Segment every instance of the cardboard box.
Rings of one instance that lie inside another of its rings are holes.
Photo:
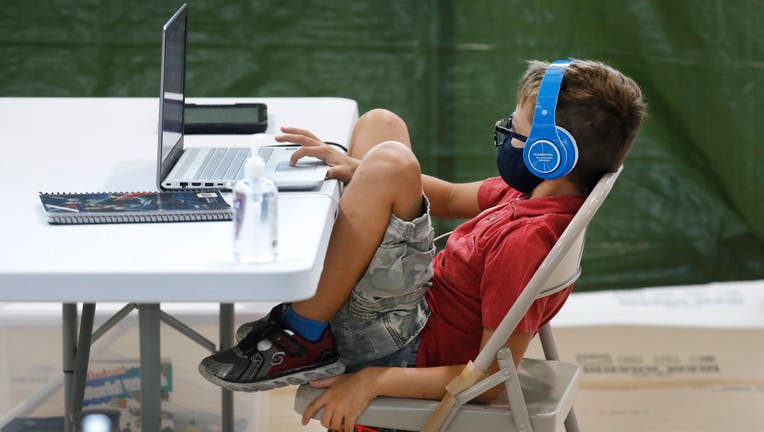
[[[726,431],[745,432],[764,431],[764,287],[764,281],[592,293],[575,295],[555,320],[553,327],[561,359],[578,364],[582,369],[579,394],[574,406],[582,430],[589,432],[639,432],[643,431],[710,432]],[[535,339],[526,355],[533,357],[543,357],[540,345]]]
[[[750,386],[764,386],[764,329],[724,329],[621,326],[593,326],[577,328],[565,327],[554,329],[561,358],[578,364],[582,368],[581,389],[629,389],[743,385]]]

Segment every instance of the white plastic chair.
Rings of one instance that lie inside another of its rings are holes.
[[[446,387],[447,395],[439,402],[429,400],[383,397],[375,398],[363,414],[356,420],[356,424],[415,431],[509,431],[528,432],[557,431],[564,424],[568,432],[578,432],[578,426],[572,408],[573,401],[578,389],[579,367],[559,360],[550,325],[540,328],[539,335],[546,360],[522,358],[518,368],[514,366],[511,353],[504,345],[534,300],[562,290],[577,280],[581,273],[580,265],[587,226],[609,193],[622,168],[617,170],[602,177],[526,286],[475,360],[467,364],[461,373]],[[302,414],[308,405],[325,390],[303,385],[298,390],[295,401],[295,410]],[[502,383],[506,389],[490,404],[468,403],[486,390]],[[484,374],[492,362],[496,357],[501,370],[490,376]],[[317,411],[313,418],[320,419],[324,409]]]

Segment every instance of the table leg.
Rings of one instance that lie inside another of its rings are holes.
[[[234,305],[221,303],[219,309],[220,349],[222,350],[227,349],[233,346]],[[229,390],[223,389],[221,396],[221,410],[222,432],[233,432],[234,426],[233,392]]]
[[[141,386],[141,431],[146,432],[159,432],[161,428],[161,365],[160,342],[160,309],[159,304],[139,304],[140,362]]]
[[[74,430],[70,415],[72,398],[71,397],[76,349],[77,319],[77,303],[64,303],[62,307],[62,326],[63,332],[62,336],[63,354],[64,392],[64,412],[65,432],[73,432]]]
[[[92,303],[83,305],[79,334],[79,338],[77,342],[71,395],[70,410],[68,414],[72,423],[76,424],[79,420],[80,414],[82,410],[87,376],[87,370],[90,356],[93,326],[94,322],[95,304]]]

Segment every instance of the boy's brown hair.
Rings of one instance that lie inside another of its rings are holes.
[[[568,130],[576,140],[579,152],[577,164],[568,176],[581,192],[588,194],[603,174],[618,169],[632,146],[646,111],[640,88],[633,80],[615,69],[600,62],[585,60],[575,60],[568,66],[562,82],[555,115],[556,124]],[[528,104],[532,113],[542,78],[550,63],[533,60],[529,62],[528,68],[519,84],[517,99],[520,105]]]

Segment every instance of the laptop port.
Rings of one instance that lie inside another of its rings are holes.
[[[202,183],[200,182],[194,182],[190,184],[193,185],[191,186],[198,187],[202,185]]]
[[[181,182],[179,183],[180,187],[185,188],[188,186],[188,182]]]
[[[215,185],[211,182],[207,182],[203,185],[206,187],[212,187]]]

